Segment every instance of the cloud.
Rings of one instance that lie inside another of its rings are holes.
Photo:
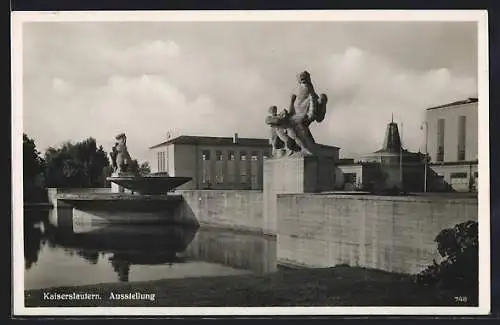
[[[421,146],[420,124],[424,119],[425,108],[473,96],[477,94],[475,78],[471,77],[467,78],[456,76],[450,71],[444,68],[425,71],[406,69],[393,63],[387,59],[358,48],[347,48],[344,52],[333,54],[326,64],[331,87],[329,110],[325,127],[317,126],[318,138],[335,142],[349,152],[370,152],[379,149],[382,144],[386,126],[393,114],[396,122],[403,123],[403,143],[412,150],[419,150]]]
[[[59,94],[66,94],[70,93],[73,89],[73,86],[67,81],[63,79],[55,77],[55,78],[52,79],[52,87],[54,91],[55,92]]]
[[[69,99],[64,96],[54,97],[50,105],[57,108],[57,118],[46,118],[47,111],[39,111],[36,125],[31,124],[28,120],[28,127],[38,134],[48,135],[47,130],[58,130],[49,141],[41,144],[45,146],[55,145],[67,139],[78,141],[90,136],[94,137],[107,148],[111,147],[114,136],[119,133],[124,132],[128,135],[128,141],[131,153],[141,160],[149,159],[148,147],[163,140],[169,130],[177,134],[212,134],[225,135],[221,130],[228,129],[238,123],[235,114],[223,119],[218,113],[218,105],[208,94],[200,94],[191,100],[165,77],[154,75],[143,75],[136,77],[112,76],[106,84],[100,87],[82,90],[76,93]]]
[[[126,74],[148,74],[165,73],[165,68],[176,66],[180,63],[178,61],[181,54],[181,50],[178,44],[171,40],[161,41],[163,40],[156,40],[152,41],[143,41],[128,47],[118,52],[115,48],[110,48],[102,52],[102,60],[113,66],[116,72]]]
[[[132,25],[93,25],[89,27],[70,24],[63,28],[37,26],[28,33],[30,41],[26,41],[24,91],[25,97],[24,120],[25,130],[35,138],[41,150],[69,139],[76,141],[92,135],[109,150],[116,133],[126,132],[131,153],[141,160],[149,159],[147,147],[165,140],[166,133],[229,136],[236,132],[245,137],[267,137],[268,129],[263,121],[270,105],[286,106],[296,83],[296,74],[305,68],[310,71],[317,91],[327,93],[329,101],[326,119],[322,123],[311,125],[312,132],[318,142],[340,146],[344,154],[371,152],[380,148],[387,124],[393,114],[396,121],[404,124],[404,144],[411,149],[419,150],[423,137],[419,128],[426,107],[444,103],[477,94],[475,76],[446,65],[442,53],[436,54],[439,63],[422,64],[418,53],[412,56],[405,48],[405,59],[397,58],[393,50],[384,52],[384,47],[371,44],[364,32],[349,33],[349,26],[339,30],[335,25],[310,26],[278,24],[264,28],[258,24],[232,25],[200,24],[168,29],[161,27],[138,29]],[[395,46],[405,34],[388,28],[382,28],[388,36],[379,35],[374,39],[385,40],[385,47]],[[336,35],[334,43],[315,37],[322,29]],[[429,38],[418,38],[416,46],[405,40],[407,47],[421,48]],[[444,39],[430,37],[436,42],[447,43]],[[425,57],[431,57],[431,50],[425,50]],[[190,32],[174,34],[183,28]],[[420,62],[411,65],[411,57]],[[269,31],[262,42],[263,31]],[[294,38],[286,33],[295,32]]]

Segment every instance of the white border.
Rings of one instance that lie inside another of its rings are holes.
[[[490,250],[491,246],[490,235],[490,172],[489,168],[490,164],[489,147],[489,62],[488,39],[488,24],[487,13],[483,18],[478,21],[478,126],[478,168],[479,173],[478,180],[479,191],[478,196],[478,216],[479,250],[479,273],[480,285],[479,306],[491,307],[491,276],[490,272],[491,256]]]
[[[386,11],[364,10],[342,11],[323,11],[132,11],[110,12],[106,11],[54,12],[13,12],[11,21],[12,39],[11,55],[12,59],[12,136],[13,232],[13,316],[59,315],[63,316],[110,315],[136,315],[140,316],[159,315],[171,316],[194,315],[356,315],[364,314],[379,315],[467,315],[488,314],[490,309],[490,231],[489,174],[489,121],[488,56],[488,24],[487,11],[477,10],[421,11],[394,10]],[[22,30],[23,22],[56,22],[139,21],[308,21],[461,21],[478,22],[478,62],[479,114],[478,122],[479,160],[479,233],[480,259],[479,268],[480,276],[479,307],[258,307],[230,308],[226,307],[214,308],[120,307],[24,308],[24,299],[23,231],[22,162],[22,132],[23,128],[22,109],[23,105],[22,86],[23,64]]]

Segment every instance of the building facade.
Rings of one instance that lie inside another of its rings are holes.
[[[365,190],[378,192],[392,190],[401,190],[409,192],[418,192],[423,191],[425,184],[424,178],[425,170],[425,155],[418,153],[414,153],[402,148],[401,140],[397,123],[391,121],[387,126],[383,143],[382,148],[372,153],[365,155],[356,162],[352,161],[348,161],[338,164],[337,169],[337,180],[338,188],[342,190]]]
[[[192,177],[191,181],[179,187],[179,189],[236,189],[261,190],[263,185],[263,161],[269,157],[271,152],[271,147],[268,139],[240,138],[235,134],[233,138],[225,137],[185,136],[185,135],[173,138],[149,148],[152,154],[152,172],[167,173],[171,176]]]
[[[380,180],[380,165],[375,163],[359,162],[354,162],[354,160],[350,162],[346,161],[340,161],[335,168],[336,173],[335,177],[336,187],[337,190],[350,191],[368,191],[373,190],[374,184]]]
[[[179,189],[188,189],[263,190],[263,165],[265,160],[271,157],[272,149],[269,139],[249,138],[241,138],[236,134],[231,138],[227,137],[181,136],[173,138],[149,148],[151,153],[151,172],[156,173],[166,173],[171,176],[192,177],[191,181],[179,187]],[[339,147],[318,144],[318,150],[322,159],[331,163],[331,167],[339,160]],[[322,174],[334,176],[333,168],[329,169]]]
[[[465,100],[458,101],[443,105],[427,108],[425,121],[427,150],[430,158],[430,165],[433,172],[456,191],[477,191],[478,165],[478,98],[469,98]]]

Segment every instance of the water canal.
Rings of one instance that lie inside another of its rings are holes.
[[[94,222],[93,218],[64,225],[53,225],[49,216],[54,210],[25,210],[24,228],[25,290],[104,283],[144,281],[163,279],[221,276],[244,274],[260,274],[276,271],[276,238],[254,233],[202,227],[198,228],[160,224],[123,224]],[[71,214],[71,210],[56,212]]]

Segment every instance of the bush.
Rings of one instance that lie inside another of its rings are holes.
[[[477,301],[478,292],[479,276],[478,269],[479,265],[478,246],[478,223],[474,221],[469,221],[455,225],[453,228],[448,228],[443,230],[436,236],[435,240],[438,245],[437,249],[443,259],[439,264],[434,260],[433,264],[417,275],[415,279],[417,283],[428,285],[434,285],[440,288],[454,291],[461,296],[467,296],[471,301]]]

